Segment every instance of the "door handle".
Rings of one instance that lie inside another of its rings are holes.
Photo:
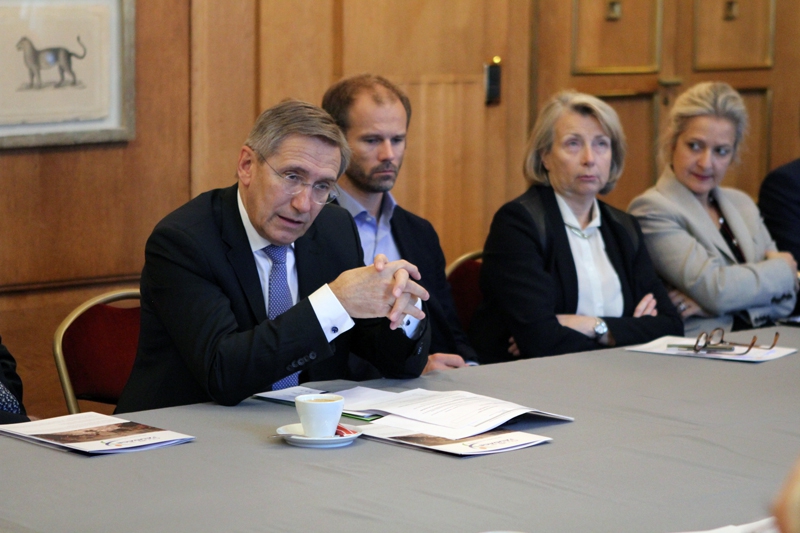
[[[663,87],[672,87],[681,85],[683,82],[681,78],[676,77],[674,78],[658,78],[658,84]]]

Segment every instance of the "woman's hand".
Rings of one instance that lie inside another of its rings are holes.
[[[517,344],[513,336],[509,338],[509,342],[508,353],[515,357],[520,357],[521,353]]]
[[[656,317],[658,313],[656,306],[657,302],[652,293],[647,293],[637,305],[633,313],[633,317],[651,316]]]
[[[685,320],[692,316],[710,317],[711,315],[704,310],[702,308],[698,303],[678,289],[671,289],[668,294],[672,303],[677,309],[682,319]]]

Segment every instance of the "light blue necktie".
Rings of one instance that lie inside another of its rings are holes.
[[[269,245],[263,249],[272,262],[272,266],[269,277],[268,310],[268,319],[273,320],[292,307],[293,303],[287,279],[286,258],[287,246]],[[278,390],[299,385],[299,371],[279,380],[273,384],[272,390]]]
[[[21,409],[19,401],[17,399],[1,381],[0,384],[0,411],[3,411],[15,414],[21,414]]]

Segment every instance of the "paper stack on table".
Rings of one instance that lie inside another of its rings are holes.
[[[550,441],[548,437],[518,431],[494,430],[500,425],[518,416],[528,413],[572,422],[571,417],[546,412],[505,401],[464,391],[453,391],[441,392],[418,389],[397,393],[388,393],[362,387],[351,389],[337,393],[345,397],[345,409],[361,412],[386,415],[364,427],[364,435],[378,439],[460,455],[481,455],[518,449]]]

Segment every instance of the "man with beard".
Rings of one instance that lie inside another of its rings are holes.
[[[351,213],[358,227],[366,263],[379,254],[385,254],[390,261],[404,259],[417,265],[422,277],[420,282],[431,295],[428,306],[432,329],[432,339],[426,371],[461,367],[477,358],[459,324],[445,270],[445,259],[436,232],[430,223],[397,205],[391,193],[403,160],[411,111],[410,100],[398,87],[382,77],[365,74],[341,80],[328,89],[323,98],[322,107],[329,112],[344,133],[352,152],[352,158],[346,171],[337,184],[340,191],[339,204]]]

